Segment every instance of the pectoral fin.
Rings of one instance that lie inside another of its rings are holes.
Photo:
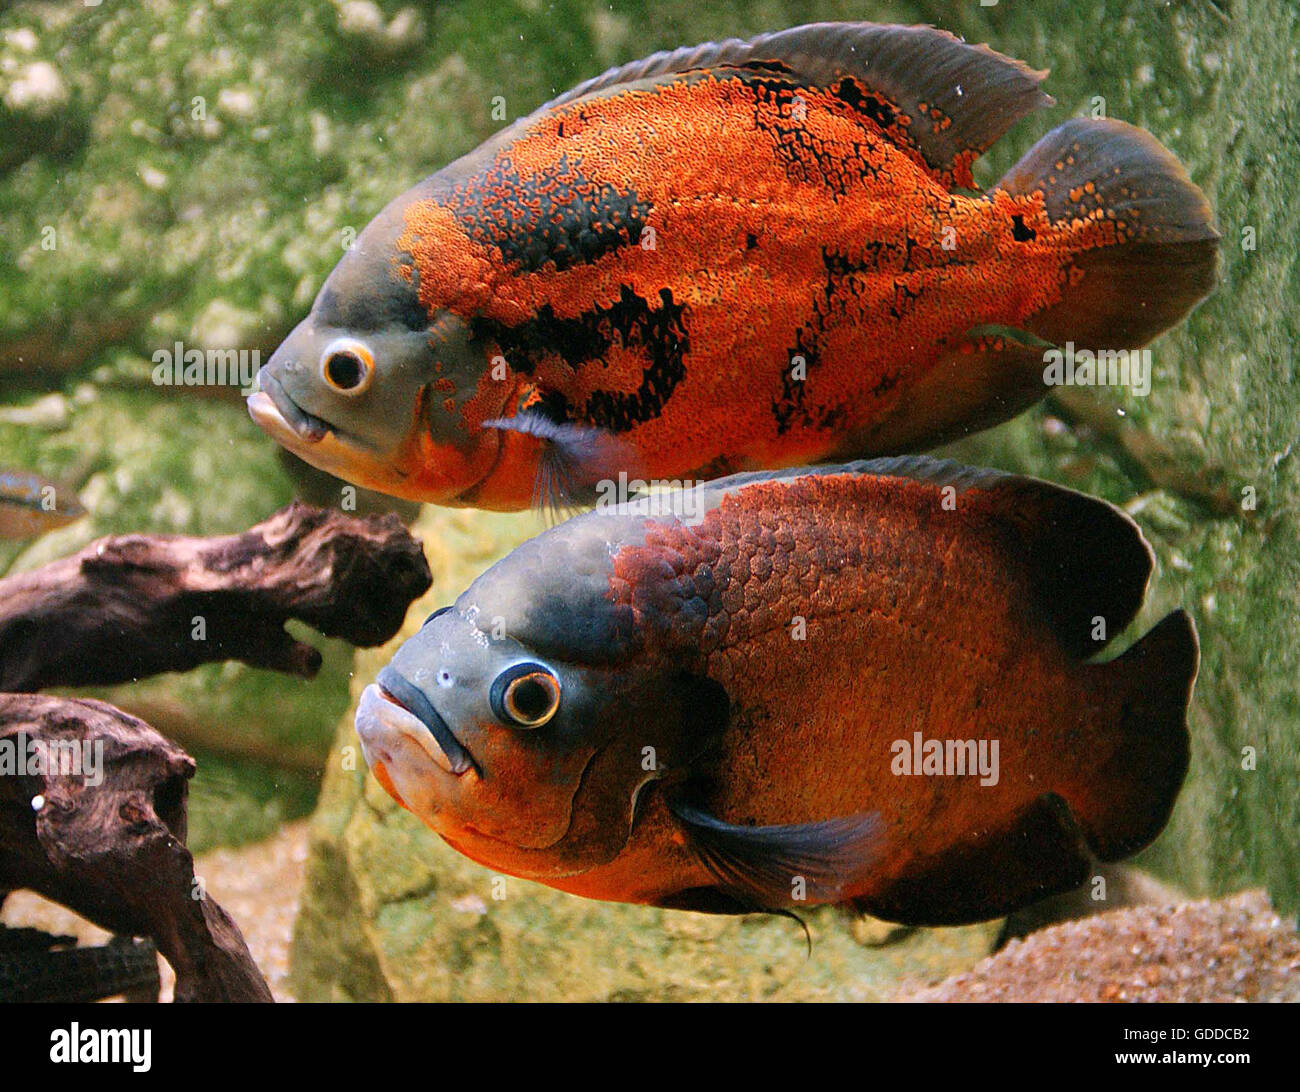
[[[566,514],[593,496],[596,484],[603,479],[617,477],[619,470],[632,470],[625,444],[608,431],[554,419],[538,406],[530,406],[511,416],[484,421],[483,427],[517,433],[535,438],[541,446],[531,504],[555,515]]]
[[[863,814],[810,823],[766,826],[734,826],[681,802],[671,805],[672,814],[684,825],[692,850],[725,894],[756,909],[774,909],[842,901],[877,865],[883,854],[884,835],[878,813]]]

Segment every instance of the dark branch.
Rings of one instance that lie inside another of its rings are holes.
[[[111,932],[151,937],[176,972],[176,1000],[271,1001],[271,995],[234,922],[195,880],[192,856],[184,846],[187,784],[195,769],[193,759],[143,722],[102,702],[2,693],[0,700],[0,795],[0,892],[26,887],[70,908]]]
[[[0,690],[30,692],[52,686],[109,685],[167,671],[185,671],[206,662],[230,659],[309,678],[320,668],[318,650],[294,639],[283,629],[286,619],[299,619],[325,635],[365,646],[380,644],[395,635],[411,602],[430,587],[431,577],[419,545],[393,515],[360,518],[295,503],[242,534],[212,538],[131,535],[107,538],[39,569],[0,580]]]

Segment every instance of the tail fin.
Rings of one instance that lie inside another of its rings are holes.
[[[1166,824],[1188,768],[1189,748],[1186,714],[1199,661],[1199,646],[1192,618],[1181,609],[1168,615],[1137,643],[1114,661],[1092,666],[1118,690],[1120,742],[1098,768],[1092,767],[1078,785],[1066,788],[1065,794],[1092,850],[1104,861],[1119,860],[1151,843]]]
[[[1117,241],[1074,251],[1070,260],[1083,274],[1065,290],[1063,298],[1019,324],[1058,346],[1072,340],[1080,349],[1133,348],[1144,344],[1185,316],[1214,286],[1219,235],[1212,224],[1212,211],[1205,197],[1175,157],[1146,131],[1116,120],[1074,119],[1045,135],[995,187],[1013,195],[1042,194],[1050,220],[1056,224],[1077,221],[1082,230],[1090,213],[1100,210],[1116,227]]]

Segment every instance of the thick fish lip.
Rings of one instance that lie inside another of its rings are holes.
[[[391,667],[385,667],[379,674],[373,687],[375,696],[391,706],[399,718],[401,729],[419,745],[435,763],[448,772],[458,776],[476,768],[473,758],[460,742],[423,692]]]
[[[401,762],[401,753],[395,745],[402,741],[408,741],[418,747],[433,764],[452,777],[463,776],[472,766],[472,762],[458,769],[457,764],[421,719],[377,685],[370,685],[364,690],[357,709],[355,725],[367,762],[372,768],[381,764],[391,780],[393,767]]]
[[[250,395],[247,402],[249,413],[257,424],[273,436],[288,435],[299,442],[309,444],[319,443],[331,430],[331,426],[325,421],[306,412],[293,401],[277,378],[269,370],[269,366],[264,365],[257,374],[255,391]]]

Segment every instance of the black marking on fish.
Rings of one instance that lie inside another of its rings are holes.
[[[858,168],[846,170],[845,157],[828,154],[822,140],[813,134],[806,123],[804,97],[817,90],[795,81],[767,78],[750,78],[745,81],[755,92],[754,129],[769,135],[773,140],[776,152],[790,178],[796,181],[824,186],[839,198],[868,180],[878,178],[878,171],[865,154],[857,159]],[[873,147],[874,133],[863,128],[860,145],[868,152]]]
[[[635,393],[593,391],[580,415],[593,424],[617,432],[625,431],[658,417],[665,403],[686,374],[685,355],[690,345],[683,318],[686,306],[674,304],[671,289],[660,290],[661,307],[656,311],[624,285],[620,300],[609,312],[610,318],[625,346],[640,345],[649,359],[640,385]]]
[[[832,88],[832,93],[858,113],[871,120],[883,130],[889,129],[895,123],[897,116],[893,107],[883,99],[873,94],[864,91],[853,78],[845,78]]]
[[[556,164],[524,180],[508,156],[502,156],[479,178],[474,179],[450,199],[449,206],[474,241],[497,248],[506,260],[517,264],[522,271],[535,272],[552,262],[557,271],[592,262],[619,249],[639,245],[653,207],[633,190],[622,191],[608,183],[598,183],[584,176],[563,154]]]
[[[788,362],[781,373],[782,388],[780,395],[772,400],[771,411],[777,426],[777,436],[784,435],[795,427],[825,429],[835,427],[845,414],[843,408],[809,403],[807,398],[808,382],[821,360],[816,343],[805,344],[805,337],[810,335],[805,327],[796,332],[796,345],[787,355]],[[796,358],[802,358],[804,371],[802,379],[795,375]]]
[[[780,395],[772,400],[771,411],[777,426],[777,435],[784,435],[795,427],[820,430],[831,430],[839,427],[847,415],[846,407],[813,401],[808,398],[808,385],[820,361],[818,338],[819,323],[796,330],[795,347],[787,352],[788,361],[781,374],[782,387]],[[804,373],[802,379],[795,377],[795,357],[803,357]]]
[[[1020,242],[1025,242],[1033,240],[1037,237],[1037,232],[1025,225],[1023,215],[1017,214],[1012,217],[1012,235],[1014,240]]]
[[[513,369],[531,376],[544,357],[554,354],[575,369],[595,362],[605,365],[612,346],[639,351],[645,362],[642,380],[635,392],[594,390],[585,404],[568,409],[569,421],[620,434],[659,416],[666,402],[686,374],[685,357],[690,345],[685,323],[685,305],[675,304],[671,289],[660,290],[660,307],[656,308],[626,285],[620,286],[620,299],[609,307],[598,307],[572,318],[558,318],[550,304],[544,305],[535,317],[512,327],[480,316],[472,321],[474,337],[494,341]]]

